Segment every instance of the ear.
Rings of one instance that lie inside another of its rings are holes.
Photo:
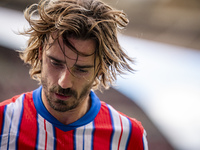
[[[43,48],[41,45],[39,48],[39,49],[38,53],[39,52],[38,56],[39,60],[42,60]]]

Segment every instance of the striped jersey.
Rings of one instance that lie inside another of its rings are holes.
[[[43,103],[41,97],[41,93],[42,87],[39,88],[31,92],[25,93],[21,95],[13,97],[13,98],[0,103],[0,150],[13,150],[17,149],[22,150],[30,150],[34,149],[41,150],[127,150],[144,150],[148,149],[147,146],[146,135],[141,123],[134,119],[128,117],[117,111],[112,107],[104,102],[100,101],[93,91],[91,91],[90,96],[92,100],[90,110],[81,118],[72,124],[66,125],[61,123],[48,112]]]

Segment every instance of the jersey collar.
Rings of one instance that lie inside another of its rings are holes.
[[[94,120],[94,119],[98,113],[100,109],[101,105],[101,103],[99,99],[93,91],[90,92],[91,102],[91,106],[88,112],[82,117],[78,120],[70,124],[66,125],[65,125],[60,122],[53,116],[48,112],[43,103],[41,97],[42,86],[39,87],[39,88],[33,91],[33,98],[34,104],[38,114],[39,114],[45,119],[52,124],[58,128],[64,131],[67,131],[72,130],[76,128],[87,124]]]

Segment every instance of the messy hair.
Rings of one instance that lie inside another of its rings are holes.
[[[108,88],[115,81],[118,74],[124,73],[124,71],[128,71],[132,72],[133,70],[128,63],[133,61],[122,49],[118,42],[117,35],[118,30],[124,28],[128,24],[128,20],[125,13],[122,11],[116,10],[112,8],[103,2],[96,0],[41,0],[38,4],[34,4],[27,8],[24,13],[26,20],[30,23],[30,28],[24,31],[23,33],[29,36],[28,44],[26,49],[21,52],[20,56],[23,61],[31,65],[30,72],[30,76],[40,82],[41,78],[41,62],[39,59],[39,49],[44,46],[45,42],[48,42],[48,39],[51,33],[57,33],[57,39],[61,36],[66,39],[72,36],[79,39],[94,39],[96,43],[96,48],[95,53],[99,60],[98,68],[94,82],[93,89],[103,86],[104,88]]]

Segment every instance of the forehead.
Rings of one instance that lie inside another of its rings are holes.
[[[95,57],[96,43],[94,40],[90,39],[82,40],[83,39],[72,38],[68,38],[67,41],[63,41],[62,37],[56,40],[52,37],[50,36],[47,44],[47,48],[46,54],[55,57],[55,58],[64,59],[76,60],[78,62],[90,61],[93,60],[92,62],[94,62]],[[49,47],[48,45],[49,43]],[[69,45],[70,43],[70,47]]]

